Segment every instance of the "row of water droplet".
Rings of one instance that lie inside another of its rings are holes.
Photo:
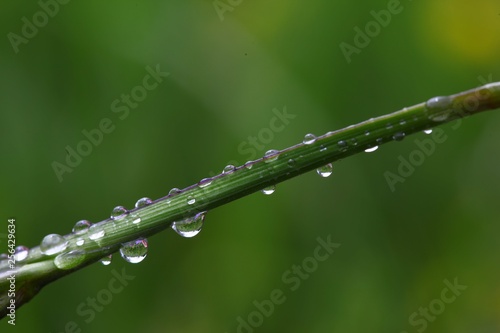
[[[50,255],[60,254],[55,258],[55,265],[62,269],[71,269],[85,260],[85,251],[75,250],[64,253],[70,242],[63,236],[56,234],[50,234],[45,236],[40,244],[41,254]],[[79,220],[71,230],[76,237],[75,245],[82,246],[85,242],[85,234],[91,241],[98,241],[105,236],[106,221],[94,224],[86,220]],[[200,212],[192,216],[172,223],[171,228],[180,235],[188,238],[196,236],[202,229],[207,212]],[[141,238],[122,244],[119,252],[122,258],[131,263],[140,263],[147,255],[148,243],[146,238]],[[128,216],[130,212],[122,206],[117,206],[112,211],[109,219],[118,222]],[[16,246],[14,257],[17,262],[21,262],[27,258],[29,253],[29,248],[22,246]],[[272,163],[278,159],[280,151],[271,149],[267,151],[263,156],[265,163]],[[357,140],[353,138],[345,141],[341,139],[337,144],[339,151],[346,151],[350,146],[357,146]],[[329,177],[332,173],[333,165],[329,163],[315,170],[320,177]],[[142,208],[154,203],[151,199],[145,197],[138,200],[135,204],[135,208]],[[317,138],[314,134],[306,134],[303,140],[303,144],[310,145],[316,142]],[[212,182],[213,178],[204,178],[197,185],[201,188],[207,188]],[[222,175],[232,174],[237,168],[232,165],[227,165],[222,171]],[[135,212],[130,215],[132,224],[140,225],[141,217]],[[261,190],[266,196],[275,193],[276,186],[272,185]],[[396,141],[401,141],[405,136],[405,132],[398,132],[391,137]],[[177,188],[172,188],[169,193],[167,200],[183,191]],[[102,258],[101,262],[105,265],[111,264],[111,255]],[[197,200],[192,196],[187,196],[187,203],[192,206]],[[365,152],[372,152],[378,149],[378,145],[365,148]],[[286,163],[293,168],[296,164],[295,159],[290,159]],[[253,162],[250,161],[244,164],[247,169],[251,169]],[[0,260],[8,259],[6,254],[0,254]],[[423,131],[427,134],[433,133],[431,129]],[[319,151],[325,151],[327,147],[321,146]],[[392,124],[388,124],[387,129],[392,128]],[[367,130],[364,135],[371,135]],[[404,119],[400,124],[404,126]],[[381,139],[376,141],[381,143]]]

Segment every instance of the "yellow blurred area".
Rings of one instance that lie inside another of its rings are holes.
[[[434,56],[449,60],[451,56],[455,61],[468,62],[479,64],[490,64],[498,61],[498,55],[500,51],[500,2],[493,0],[480,0],[476,1],[460,0],[425,1],[426,7],[420,17],[420,26],[425,37],[423,48]]]

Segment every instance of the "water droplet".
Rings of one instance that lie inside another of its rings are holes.
[[[365,149],[365,152],[370,153],[376,151],[378,148],[378,146],[376,146],[369,148]]]
[[[265,188],[260,191],[266,195],[270,195],[274,193],[276,188],[275,184]]]
[[[327,149],[328,148],[323,145],[321,145],[320,148],[320,152],[323,152],[327,150]]]
[[[105,235],[104,224],[103,222],[98,222],[100,223],[93,224],[89,229],[89,239],[96,241],[97,240],[101,238]]]
[[[247,161],[244,165],[246,169],[250,170],[251,168],[252,170],[253,165],[253,161]]]
[[[76,250],[74,250],[69,252],[60,254],[54,259],[54,263],[56,267],[62,270],[66,270],[75,268],[76,267],[84,261],[86,256],[84,251]]]
[[[306,134],[303,140],[303,143],[307,145],[312,144],[317,140],[316,136],[310,133],[308,134]]]
[[[198,184],[198,187],[203,188],[204,188],[208,186],[212,183],[212,178],[206,178],[202,179]]]
[[[371,133],[367,130],[364,132],[365,136],[369,136],[370,134]]]
[[[343,152],[347,150],[348,148],[348,144],[343,140],[339,140],[337,144],[340,151]]]
[[[17,246],[15,249],[14,255],[14,259],[17,261],[21,261],[25,260],[28,256],[29,252],[29,248],[21,245],[22,246]]]
[[[123,259],[130,263],[138,263],[142,261],[147,256],[148,248],[148,244],[147,239],[143,238],[138,239],[130,242],[124,243],[120,249],[120,254]]]
[[[402,141],[405,137],[405,133],[403,132],[398,132],[396,133],[392,136],[393,140],[398,141]]]
[[[112,260],[112,256],[110,253],[110,255],[103,257],[100,261],[102,264],[106,266],[111,264]]]
[[[4,260],[8,259],[8,255],[5,253],[1,253],[0,256],[0,260]]]
[[[387,129],[389,130],[393,128],[393,125],[390,123],[389,122],[386,126],[386,130]]]
[[[352,138],[347,140],[349,145],[356,146],[358,143],[356,138]]]
[[[181,221],[174,222],[172,225],[172,228],[175,232],[183,237],[190,238],[196,236],[201,230],[203,226],[206,214],[206,212],[200,212],[193,217],[187,218]]]
[[[426,105],[427,111],[433,113],[428,117],[432,120],[438,122],[444,121],[450,116],[452,109],[452,99],[447,96],[437,96],[439,97],[434,97],[428,100],[425,105]]]
[[[401,119],[399,123],[402,127],[403,126],[406,124],[406,120],[402,119],[402,121]]]
[[[116,206],[112,211],[111,215],[111,219],[116,220],[122,219],[123,218],[128,214],[128,210],[123,207],[124,206]]]
[[[424,133],[428,135],[432,133],[434,131],[431,129],[427,129],[423,131]]]
[[[233,165],[229,165],[225,166],[222,172],[224,174],[229,174],[235,171],[235,166]]]
[[[152,204],[153,201],[151,199],[147,197],[142,197],[144,198],[140,198],[135,204],[135,208],[140,208],[145,207],[151,204]]]
[[[169,191],[168,195],[170,196],[174,196],[182,192],[181,191],[179,188],[173,188]]]
[[[76,243],[77,246],[82,246],[84,243],[85,242],[83,238],[82,240],[81,238],[77,240]]]
[[[320,176],[325,178],[330,176],[332,174],[333,166],[331,163],[329,163],[317,169],[317,172]]]
[[[378,144],[382,144],[384,140],[383,138],[377,138],[376,141]]]
[[[272,162],[277,160],[279,156],[279,151],[277,150],[272,149],[267,151],[266,152],[264,155],[265,162],[268,163]]]
[[[187,204],[191,205],[195,203],[196,201],[196,199],[192,196],[188,196],[187,199]]]
[[[57,234],[50,234],[46,236],[45,236],[40,244],[40,249],[41,253],[47,255],[51,255],[62,252],[66,249],[68,245],[68,241],[65,240],[64,237]]]
[[[77,222],[76,223],[73,228],[72,231],[74,234],[79,235],[85,234],[89,229],[92,224],[89,221],[85,220],[81,220]]]
[[[287,166],[294,167],[296,164],[296,160],[292,159],[289,159],[287,163],[289,165]]]

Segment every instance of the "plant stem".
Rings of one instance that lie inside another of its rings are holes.
[[[69,234],[65,236],[68,245],[64,252],[76,251],[78,260],[63,269],[58,268],[54,262],[55,258],[62,253],[44,255],[38,246],[30,250],[27,258],[16,263],[16,267],[11,270],[6,259],[0,262],[0,318],[7,314],[9,283],[7,279],[13,273],[16,277],[16,308],[30,300],[45,285],[97,261],[103,257],[116,252],[123,243],[142,237],[148,237],[171,226],[173,221],[179,221],[198,213],[210,210],[237,199],[338,160],[388,142],[400,140],[413,133],[428,129],[464,117],[500,107],[500,82],[496,82],[451,96],[433,98],[425,103],[418,104],[387,115],[372,119],[317,137],[247,163],[228,172],[220,174],[212,178],[208,186],[204,181],[190,186],[179,192],[156,200],[151,204],[144,207],[132,209],[122,219],[107,219],[93,226],[93,230],[104,230],[104,236],[93,240],[89,238],[90,232],[83,235]],[[85,244],[79,246],[75,243],[82,238]]]

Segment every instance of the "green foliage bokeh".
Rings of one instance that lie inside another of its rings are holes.
[[[375,12],[387,9],[388,1],[242,1],[220,19],[210,0],[196,1],[67,2],[16,54],[8,40],[9,31],[20,35],[24,16],[30,20],[40,9],[38,2],[2,4],[0,64],[1,193],[3,235],[8,217],[17,218],[17,243],[35,247],[47,233],[67,234],[80,218],[96,222],[108,217],[114,205],[130,207],[141,197],[159,198],[175,187],[183,188],[222,170],[230,162],[241,164],[271,149],[281,149],[301,141],[305,133],[321,134],[420,102],[436,95],[451,94],[480,85],[479,76],[500,81],[499,54],[500,5],[494,1],[401,1],[402,10],[347,62],[339,45],[344,42],[354,45],[355,26],[363,30]],[[194,239],[183,239],[170,230],[149,238],[149,255],[141,264],[127,264],[116,254],[110,267],[96,264],[46,287],[37,297],[17,312],[16,332],[63,332],[68,322],[74,322],[82,332],[133,331],[162,332],[237,332],[238,317],[246,319],[274,289],[283,289],[286,299],[254,330],[260,332],[418,332],[408,321],[410,315],[441,295],[444,279],[455,279],[469,287],[426,328],[426,332],[491,332],[500,330],[499,314],[498,219],[500,116],[494,112],[465,120],[458,129],[445,125],[446,140],[392,192],[383,174],[387,171],[397,173],[400,155],[406,158],[417,148],[414,140],[427,138],[419,134],[382,147],[376,152],[353,157],[335,164],[333,175],[325,180],[312,173],[279,185],[273,195],[254,194],[208,213],[204,230]],[[54,160],[63,163],[69,151],[85,138],[81,131],[96,129],[103,118],[111,119],[115,127],[60,183],[52,167]],[[328,238],[342,245],[292,292],[282,275],[314,253],[318,237]],[[171,73],[122,119],[112,111],[111,103],[143,82],[147,66]],[[135,278],[91,319],[76,310],[108,286],[113,270],[124,270]],[[250,138],[266,134],[277,111],[285,109],[295,118],[254,147]]]

